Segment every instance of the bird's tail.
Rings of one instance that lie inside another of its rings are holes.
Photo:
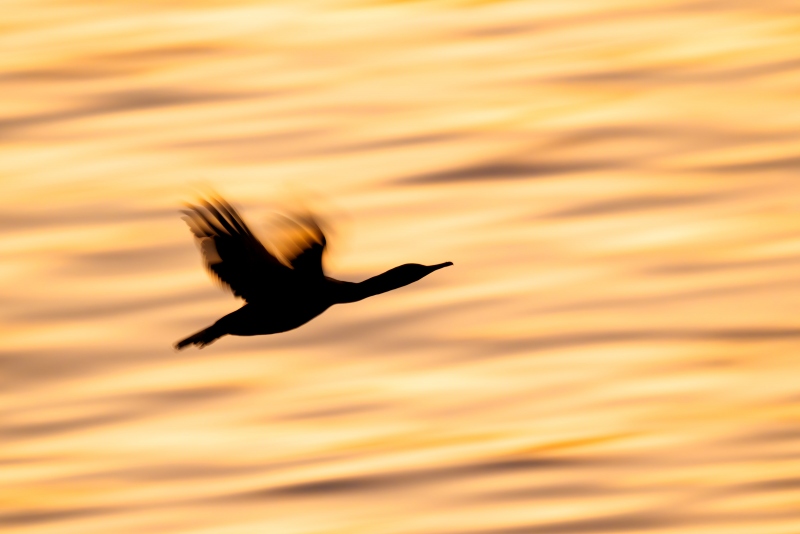
[[[217,339],[225,335],[228,333],[219,328],[217,324],[215,324],[196,333],[176,343],[174,346],[179,351],[187,346],[193,344],[200,348],[212,343]]]

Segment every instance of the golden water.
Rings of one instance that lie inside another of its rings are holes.
[[[3,532],[114,533],[495,533],[702,532],[762,534],[800,532],[800,284],[800,13],[796,1],[581,0],[506,2],[69,2],[3,1],[0,25],[0,523]],[[240,305],[210,281],[177,209],[205,186],[219,190],[259,230],[277,204],[305,203],[325,215],[334,228],[325,267],[333,277],[356,281],[404,262],[456,264],[412,286],[353,305],[337,307],[297,331],[271,337],[225,338],[201,351],[174,352],[170,345]]]

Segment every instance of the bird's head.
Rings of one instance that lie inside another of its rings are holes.
[[[417,281],[431,273],[442,268],[453,265],[451,261],[434,265],[410,264],[404,264],[393,269],[383,274],[397,287],[401,287]]]

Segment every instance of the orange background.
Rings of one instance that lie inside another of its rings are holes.
[[[800,302],[800,15],[794,2],[633,1],[415,2],[308,1],[238,2],[48,2],[4,1],[0,37],[0,525],[5,532],[114,533],[585,533],[610,532],[797,533],[800,529],[800,402],[797,307]],[[410,287],[330,311],[297,331],[269,337],[223,339],[201,351],[173,352],[171,344],[239,306],[210,282],[177,208],[208,185],[227,197],[262,236],[274,207],[305,203],[333,225],[325,267],[333,277],[356,281],[402,263],[456,263]]]

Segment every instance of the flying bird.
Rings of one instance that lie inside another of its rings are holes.
[[[326,246],[326,238],[313,216],[308,215],[298,221],[286,217],[283,222],[293,230],[287,251],[282,254],[284,262],[279,260],[277,250],[270,250],[256,238],[234,208],[220,196],[201,200],[198,205],[188,205],[184,218],[199,243],[207,269],[236,296],[245,300],[245,305],[220,319],[210,326],[176,343],[175,348],[179,350],[191,344],[201,348],[226,335],[248,336],[280,333],[297,328],[319,315],[333,305],[355,302],[411,284],[439,269],[453,264],[448,262],[428,266],[419,264],[405,264],[358,283],[342,281],[325,276],[322,265],[322,256]]]

